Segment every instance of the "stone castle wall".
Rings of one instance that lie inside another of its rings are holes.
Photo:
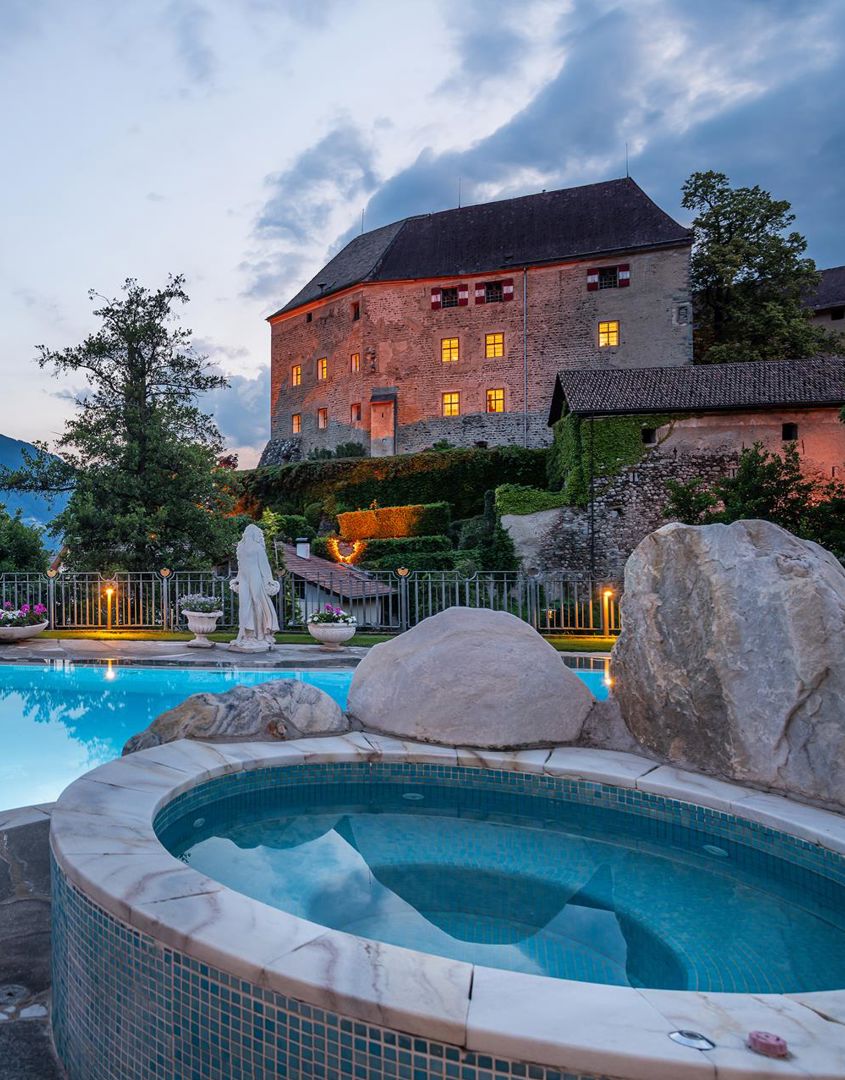
[[[395,453],[419,451],[441,438],[466,447],[474,443],[546,445],[551,438],[546,424],[556,373],[562,367],[634,367],[679,364],[691,361],[691,305],[688,287],[688,247],[682,247],[608,259],[495,273],[452,280],[402,282],[361,286],[274,320],[271,338],[271,392],[272,440],[283,441],[292,437],[292,415],[300,415],[302,453],[355,440],[370,449],[371,397],[395,399]],[[630,287],[587,291],[586,271],[591,266],[616,265],[624,261],[630,264]],[[475,283],[513,280],[514,300],[481,304],[475,303]],[[433,286],[467,285],[468,305],[432,310]],[[619,320],[619,347],[598,347],[598,322]],[[504,356],[485,358],[485,334],[504,334]],[[460,393],[461,416],[442,417],[442,393]],[[458,338],[460,359],[452,364],[441,362],[442,338]],[[505,413],[486,413],[486,391],[503,389]],[[318,360],[327,360],[327,379],[318,380]],[[327,409],[327,428],[318,428],[318,409]],[[301,366],[301,386],[292,385],[293,365]],[[353,372],[349,358],[357,353],[361,369]],[[361,421],[352,419],[352,405],[361,405]],[[352,318],[356,303],[361,317]]]

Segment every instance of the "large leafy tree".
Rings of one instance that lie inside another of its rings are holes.
[[[47,553],[44,547],[41,528],[28,525],[23,521],[19,512],[13,516],[0,504],[0,572],[44,572],[47,568]]]
[[[689,272],[696,310],[695,360],[710,363],[804,357],[838,349],[832,335],[811,323],[811,312],[801,301],[818,286],[819,277],[812,259],[805,257],[806,239],[796,231],[788,231],[795,219],[788,201],[775,199],[759,186],[731,188],[728,177],[719,171],[694,172],[683,186],[683,207],[696,213],[693,223],[695,238]]]
[[[199,411],[197,395],[227,384],[192,347],[190,330],[179,326],[174,309],[188,301],[182,276],[174,276],[160,289],[150,290],[130,278],[124,283],[122,296],[110,300],[91,291],[90,298],[103,302],[94,312],[101,325],[79,345],[57,351],[39,347],[37,364],[88,385],[75,399],[76,408],[56,446],[57,457],[43,443],[27,455],[23,468],[0,473],[0,487],[21,491],[72,492],[67,506],[49,527],[65,543],[67,564],[77,569],[153,570],[163,567],[188,568],[208,565],[231,552],[238,523],[233,517],[232,472],[218,462],[222,439],[211,418]]]

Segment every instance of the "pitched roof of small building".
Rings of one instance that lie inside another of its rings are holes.
[[[567,412],[584,417],[659,412],[687,412],[821,406],[840,406],[845,404],[845,357],[828,356],[794,360],[610,370],[576,369],[559,371],[549,419],[550,425]]]
[[[356,237],[320,270],[296,296],[269,318],[289,311],[359,283],[445,277],[461,277],[590,256],[597,257],[630,250],[692,243],[692,234],[659,208],[630,177],[587,185],[530,195],[407,218]]]
[[[348,564],[339,563],[316,556],[305,559],[297,555],[295,545],[283,544],[285,568],[291,573],[320,588],[325,592],[331,593],[343,600],[374,599],[392,595],[395,590],[379,581],[370,577],[367,573]]]
[[[839,306],[845,306],[845,265],[820,270],[821,278],[818,288],[814,294],[806,299],[806,305],[817,311]]]

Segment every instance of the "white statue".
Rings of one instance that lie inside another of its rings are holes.
[[[279,628],[275,606],[270,598],[276,596],[280,590],[280,582],[273,576],[266,550],[264,534],[256,524],[251,524],[246,527],[236,550],[238,568],[236,576],[229,581],[230,587],[239,597],[239,632],[237,638],[229,646],[230,650],[242,652],[254,652],[267,651],[275,646],[274,634]]]

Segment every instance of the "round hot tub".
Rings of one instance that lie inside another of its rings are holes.
[[[406,744],[362,734],[278,745],[174,743],[105,766],[68,788],[53,817],[55,1033],[70,1078],[351,1076],[503,1080],[507,1077],[613,1076],[633,1080],[706,1076],[760,1076],[760,1058],[743,1046],[748,1029],[770,1030],[787,1037],[793,1057],[765,1075],[794,1075],[796,1065],[819,1077],[843,1076],[845,987],[845,832],[840,816],[667,768],[631,755],[576,749],[491,754]],[[713,1049],[682,1046],[668,1037],[677,1028],[699,1031]]]

